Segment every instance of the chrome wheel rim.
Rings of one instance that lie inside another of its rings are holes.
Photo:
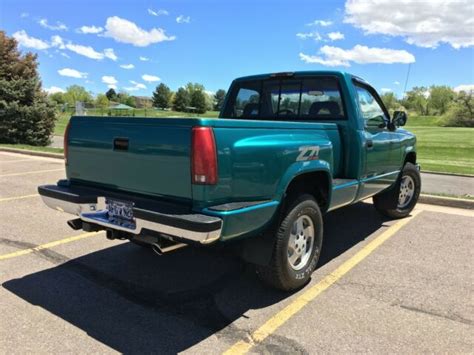
[[[412,200],[415,192],[415,183],[412,177],[406,175],[401,178],[403,179],[402,180],[400,186],[399,196],[398,201],[398,209],[402,209],[408,206]]]
[[[293,224],[290,232],[290,236],[288,246],[288,264],[295,270],[299,270],[305,267],[312,253],[314,245],[315,228],[313,222],[310,217],[306,215],[301,215]]]

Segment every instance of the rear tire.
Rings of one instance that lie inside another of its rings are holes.
[[[384,215],[391,218],[396,219],[407,217],[414,208],[419,198],[421,187],[421,179],[420,174],[417,168],[414,164],[408,162],[405,165],[399,178],[400,180],[400,187],[398,195],[394,196],[397,198],[396,205],[398,206],[394,209],[388,209],[381,206],[376,196],[373,199],[374,205],[377,210]]]
[[[269,265],[261,266],[257,266],[257,274],[261,280],[272,287],[286,291],[297,289],[309,282],[312,273],[315,269],[320,255],[323,236],[323,224],[322,215],[319,207],[313,196],[306,194],[301,194],[294,199],[286,208],[277,230],[275,243],[273,243],[273,252]]]

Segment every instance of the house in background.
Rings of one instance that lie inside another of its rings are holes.
[[[143,96],[133,96],[133,97],[135,101],[135,107],[138,108],[152,108],[153,106],[153,102],[151,97]]]

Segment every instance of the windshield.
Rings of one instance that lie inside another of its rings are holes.
[[[225,109],[223,114],[224,118],[302,120],[336,120],[345,119],[344,111],[338,82],[335,77],[322,77],[298,78],[275,78],[264,80],[253,80],[237,82],[233,86]]]

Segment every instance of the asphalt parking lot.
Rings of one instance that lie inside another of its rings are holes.
[[[74,232],[65,224],[69,217],[44,206],[36,191],[38,185],[57,181],[64,176],[63,162],[59,160],[0,152],[0,353],[62,353],[66,352],[99,353],[125,352],[132,353],[223,353],[274,353],[352,353],[357,352],[396,353],[472,353],[474,346],[474,226],[473,211],[419,204],[412,217],[401,221],[388,221],[377,214],[370,203],[362,203],[325,215],[325,238],[321,260],[310,284],[300,291],[291,294],[274,291],[261,285],[251,267],[244,265],[227,249],[184,249],[159,257],[152,252],[125,241],[108,241],[103,233]]]

